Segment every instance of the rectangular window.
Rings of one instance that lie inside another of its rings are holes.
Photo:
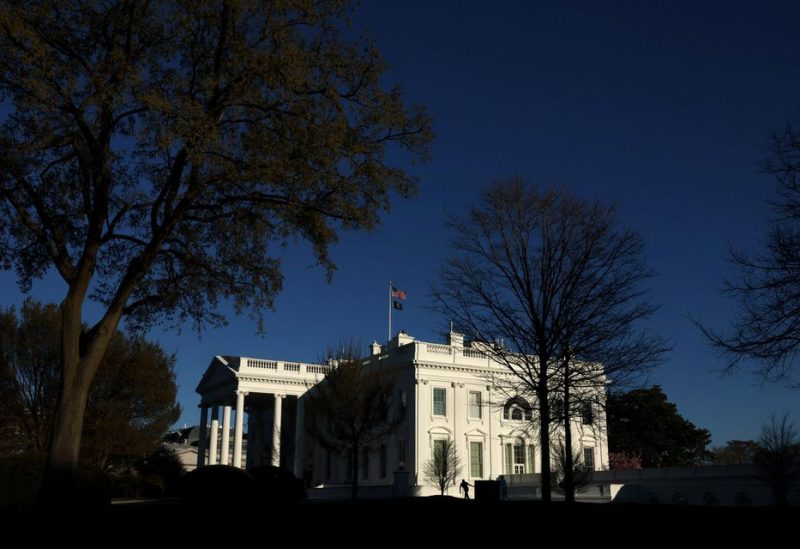
[[[406,459],[406,447],[405,440],[398,440],[398,467],[404,467]]]
[[[362,453],[362,478],[366,480],[369,478],[369,452],[368,448],[363,448]]]
[[[595,470],[594,448],[589,447],[583,449],[584,465],[590,470]]]
[[[387,478],[387,466],[388,462],[387,455],[387,446],[383,443],[380,447],[380,478]]]
[[[433,388],[433,415],[440,416],[446,416],[446,389],[442,388]]]
[[[534,463],[535,455],[534,446],[529,444],[527,454],[527,461],[528,473],[535,473]]]
[[[483,474],[483,462],[482,449],[483,445],[482,442],[470,442],[470,476],[473,478],[482,478]]]
[[[348,482],[353,479],[353,456],[352,452],[348,452],[346,456],[346,460],[344,465],[345,467],[345,478]]]
[[[445,440],[439,439],[433,441],[432,456],[435,460],[439,455],[443,455],[444,452]]]
[[[581,420],[584,425],[593,425],[593,413],[592,406],[590,402],[584,402],[581,406]]]
[[[482,403],[481,392],[471,391],[469,393],[469,406],[468,413],[470,418],[482,419]]]
[[[505,446],[505,467],[506,465],[505,474],[513,474],[512,451],[512,444],[508,443]]]

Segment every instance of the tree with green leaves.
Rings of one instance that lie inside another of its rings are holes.
[[[649,298],[645,284],[651,274],[644,261],[644,241],[634,232],[619,226],[615,209],[598,201],[585,201],[563,189],[542,189],[519,178],[501,179],[483,190],[478,206],[448,220],[452,254],[447,258],[432,292],[437,310],[473,339],[482,342],[481,351],[508,369],[510,387],[503,389],[509,395],[527,395],[534,398],[541,459],[542,500],[551,501],[551,430],[563,429],[564,446],[573,449],[571,434],[586,405],[598,410],[603,408],[608,380],[624,387],[661,360],[668,348],[662,340],[645,331],[641,325],[657,310]],[[565,467],[565,498],[573,500],[572,465]],[[572,461],[572,450],[566,452],[566,462]]]
[[[460,456],[458,455],[456,445],[452,438],[433,440],[433,453],[431,459],[426,462],[423,469],[423,473],[426,480],[437,487],[440,491],[440,495],[444,495],[448,487],[454,486],[462,468]]]
[[[327,363],[333,366],[325,378],[307,393],[306,413],[309,419],[307,425],[310,436],[328,450],[346,456],[350,461],[351,499],[357,499],[362,452],[368,452],[371,446],[387,437],[400,426],[404,418],[404,408],[397,400],[396,375],[386,367],[376,367],[358,357],[358,346],[351,343],[328,352]]]
[[[61,383],[45,491],[67,496],[78,458],[89,389],[122,318],[135,327],[192,319],[197,327],[225,322],[217,306],[229,301],[237,312],[250,311],[259,323],[283,285],[277,248],[299,235],[310,242],[319,262],[331,276],[335,266],[327,251],[340,230],[375,228],[393,193],[405,198],[415,192],[415,178],[386,160],[391,149],[406,151],[411,158],[426,158],[431,121],[420,106],[407,107],[398,88],[386,90],[380,84],[386,65],[372,41],[345,38],[350,2],[335,0],[281,2],[157,0],[151,2],[70,0],[63,2],[11,0],[0,4],[0,94],[7,108],[0,131],[0,267],[16,269],[22,291],[52,269],[67,285],[61,304]],[[98,318],[83,318],[87,298],[103,305]]]
[[[679,414],[676,405],[670,402],[660,386],[623,392],[613,392],[608,395],[607,406],[608,440],[610,453],[619,453],[639,457],[642,467],[666,467],[705,464],[712,456],[706,448],[710,442],[710,434],[708,430],[698,428]]]
[[[87,402],[87,419],[83,426],[81,461],[102,469],[112,460],[137,460],[155,451],[163,435],[180,416],[180,407],[175,401],[177,390],[174,371],[175,356],[167,355],[159,345],[146,341],[140,336],[127,336],[118,332],[114,335],[89,392]],[[0,383],[5,396],[0,403],[1,414],[12,421],[15,449],[38,453],[45,453],[53,433],[59,393],[61,316],[56,304],[43,305],[27,299],[18,312],[13,308],[0,311],[0,364],[10,372]]]

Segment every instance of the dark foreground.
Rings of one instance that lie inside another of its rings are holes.
[[[146,502],[111,506],[98,511],[63,514],[32,512],[5,515],[0,521],[3,532],[21,534],[30,541],[58,541],[59,545],[84,540],[92,545],[127,546],[132,543],[159,546],[163,543],[176,543],[186,547],[204,547],[217,540],[224,545],[259,542],[267,546],[303,546],[307,543],[342,543],[354,546],[391,547],[398,543],[424,547],[440,543],[470,547],[481,545],[507,546],[510,541],[536,547],[545,542],[547,547],[722,547],[764,547],[769,545],[792,546],[794,526],[800,523],[800,509],[741,508],[606,504],[577,504],[571,508],[560,502],[547,507],[539,502],[480,502],[446,498],[419,498],[406,500],[312,501],[294,507],[249,509],[217,506],[194,510],[183,509],[176,501]]]

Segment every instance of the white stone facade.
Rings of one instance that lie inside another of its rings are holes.
[[[386,368],[396,376],[398,405],[405,408],[402,426],[386,440],[367,450],[361,457],[360,485],[366,487],[392,486],[394,470],[406,469],[413,494],[426,495],[437,492],[424,478],[424,466],[431,459],[434,440],[448,438],[454,439],[462,464],[460,477],[472,484],[477,480],[494,479],[499,475],[520,475],[532,480],[541,470],[538,437],[529,408],[537,405],[510,394],[505,381],[508,377],[507,368],[491,360],[476,347],[463,344],[463,335],[452,333],[447,344],[426,343],[401,332],[384,346],[373,344],[367,367]],[[212,447],[208,463],[226,463],[231,452],[236,463],[237,446],[241,448],[241,422],[246,410],[248,417],[248,467],[266,463],[280,464],[315,485],[332,486],[345,484],[351,472],[346,456],[333,455],[305,440],[303,424],[304,393],[325,376],[327,366],[235,357],[215,357],[196,390],[201,396],[201,425],[209,424],[207,413],[223,406],[223,425],[229,425],[235,411],[234,448],[229,452],[223,436],[223,449],[213,448],[216,437],[210,437]],[[608,457],[604,414],[598,405],[590,420],[576,422],[573,427],[573,448],[596,470],[607,469]],[[223,426],[212,419],[209,426],[213,432]],[[452,487],[448,493],[456,496],[458,488]],[[197,455],[207,456],[206,448]]]

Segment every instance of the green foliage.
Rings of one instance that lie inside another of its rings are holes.
[[[135,470],[145,479],[152,477],[159,479],[158,483],[161,489],[162,495],[171,496],[177,496],[180,492],[180,485],[184,470],[182,462],[174,450],[160,446],[151,454],[145,458],[136,462],[134,466]]]
[[[640,456],[642,467],[664,467],[701,464],[708,461],[710,453],[705,449],[710,442],[710,434],[708,430],[698,428],[679,414],[675,405],[669,401],[659,385],[649,388],[620,393],[610,393],[607,402],[607,411],[609,452]]]
[[[108,352],[90,389],[84,426],[82,452],[83,461],[103,469],[110,458],[147,455],[156,449],[163,434],[180,415],[180,407],[175,401],[177,391],[174,372],[174,357],[167,355],[161,347],[138,336],[130,337],[118,333],[113,338]],[[41,453],[46,452],[52,432],[59,387],[60,342],[61,324],[58,307],[26,300],[18,314],[14,308],[0,311],[0,361],[9,373],[0,383],[0,390],[5,396],[0,402],[0,411],[9,423],[7,428],[10,450],[25,450]]]
[[[91,297],[146,324],[163,319],[223,322],[214,309],[223,298],[260,318],[282,286],[279,260],[267,251],[297,235],[309,240],[320,263],[333,272],[327,248],[337,240],[337,229],[374,229],[383,210],[388,210],[391,191],[406,197],[415,191],[414,177],[384,161],[392,147],[424,159],[431,136],[430,120],[421,107],[405,107],[399,88],[383,89],[380,84],[386,65],[372,41],[349,42],[345,37],[350,2],[334,0],[316,2],[172,1],[137,2],[72,0],[57,3],[37,0],[3,3],[0,10],[0,91],[10,111],[0,130],[0,243],[0,266],[16,268],[23,289],[53,266],[71,287],[84,292],[84,275],[94,279]]]

